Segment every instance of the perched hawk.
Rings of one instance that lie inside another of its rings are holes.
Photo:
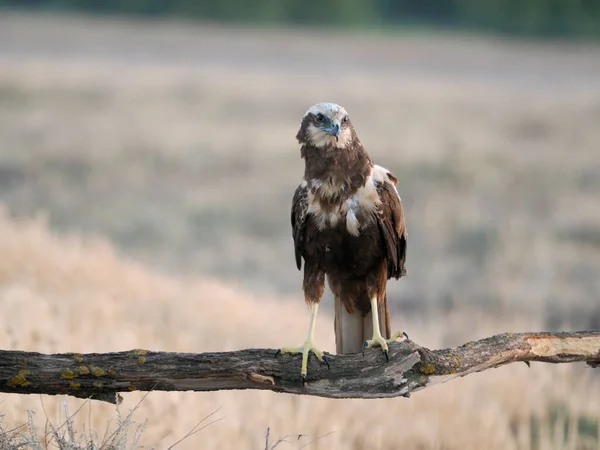
[[[301,155],[305,162],[305,177],[294,193],[291,216],[296,263],[299,270],[304,259],[303,288],[305,299],[312,312],[308,336],[302,347],[281,349],[281,353],[303,353],[301,376],[306,379],[309,352],[313,352],[321,362],[327,362],[322,353],[314,344],[315,319],[324,290],[326,275],[335,299],[335,328],[336,350],[338,354],[357,353],[373,346],[380,346],[388,359],[388,344],[404,334],[399,332],[392,335],[386,293],[387,280],[393,277],[397,279],[406,274],[405,264],[407,237],[404,215],[401,200],[396,189],[398,179],[385,168],[375,165],[361,143],[344,108],[334,103],[318,103],[310,108],[304,116],[296,137],[301,146]]]

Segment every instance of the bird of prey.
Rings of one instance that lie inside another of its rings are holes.
[[[397,279],[405,275],[407,236],[403,207],[396,187],[398,180],[390,171],[374,163],[360,141],[345,109],[335,103],[318,103],[308,109],[302,120],[296,138],[301,146],[301,156],[305,161],[304,178],[294,193],[291,214],[296,265],[300,271],[304,259],[303,289],[306,302],[311,311],[309,333],[303,345],[296,348],[282,348],[280,353],[303,353],[301,376],[306,379],[308,356],[312,351],[322,363],[327,361],[322,352],[314,345],[314,334],[317,312],[324,290],[326,277],[335,298],[335,337],[337,354],[357,353],[379,345],[388,360],[388,344],[406,333],[398,332],[392,334],[386,294],[386,282],[393,277]]]

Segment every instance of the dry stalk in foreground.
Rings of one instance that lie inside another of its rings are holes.
[[[270,349],[251,349],[229,352],[192,354],[186,353],[155,352],[144,350],[99,354],[45,354],[17,351],[0,351],[0,392],[27,394],[66,394],[77,397],[97,399],[114,403],[119,392],[159,390],[164,391],[207,391],[241,389],[256,389],[333,398],[379,398],[407,396],[412,392],[459,377],[518,361],[529,362],[565,363],[583,361],[593,367],[600,365],[600,331],[582,331],[571,333],[507,333],[468,343],[456,348],[429,350],[410,341],[398,342],[390,346],[390,361],[386,363],[380,351],[367,351],[364,357],[359,354],[328,357],[329,369],[311,357],[307,380],[304,385],[300,376],[300,355],[283,356]]]

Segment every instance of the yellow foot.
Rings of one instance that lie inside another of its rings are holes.
[[[316,348],[313,341],[307,340],[302,347],[295,347],[283,348],[277,351],[276,355],[280,353],[283,354],[293,354],[300,353],[302,354],[302,358],[301,375],[303,382],[306,380],[307,372],[308,359],[310,352],[314,353],[317,358],[321,363],[325,363],[329,369],[329,363],[326,358],[322,351]]]
[[[408,335],[404,332],[396,331],[390,338],[386,340],[382,336],[379,332],[375,332],[372,339],[366,341],[363,345],[362,352],[364,357],[364,349],[371,348],[377,346],[381,347],[386,359],[387,363],[389,360],[388,344],[396,341],[399,337],[404,336],[408,341]]]

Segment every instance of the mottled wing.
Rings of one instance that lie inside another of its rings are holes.
[[[406,275],[405,261],[406,259],[407,235],[404,213],[401,200],[396,187],[398,180],[394,175],[388,172],[384,181],[377,184],[377,191],[381,202],[381,206],[378,212],[378,218],[379,226],[384,238],[387,250],[388,262],[388,278],[393,277],[397,279]]]
[[[308,204],[308,187],[302,184],[295,191],[293,198],[291,213],[291,222],[293,234],[294,248],[296,264],[300,271],[302,264],[302,255],[304,242]]]

